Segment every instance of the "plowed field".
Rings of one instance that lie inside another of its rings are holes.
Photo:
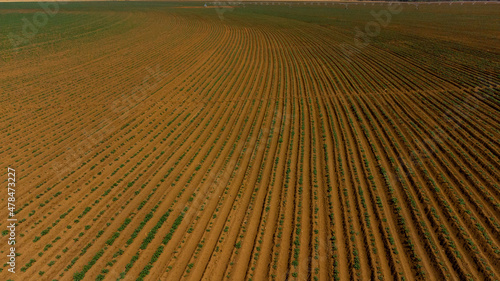
[[[8,272],[7,188],[1,196],[2,230],[0,280],[470,280],[500,280],[500,64],[500,5],[488,3],[406,5],[361,46],[355,30],[376,29],[373,12],[387,11],[387,4],[331,5],[239,5],[204,8],[202,3],[96,3],[60,3],[59,11],[23,34],[23,24],[34,21],[37,12],[43,11],[36,3],[0,4],[0,138],[0,165],[16,169],[16,252],[16,273]],[[12,33],[26,40],[13,44]],[[1,180],[7,186],[6,172]]]

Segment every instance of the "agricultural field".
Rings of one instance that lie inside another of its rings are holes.
[[[93,3],[58,3],[43,7],[38,3],[0,3],[0,162],[2,169],[0,268],[0,280],[496,280],[500,279],[500,27],[500,3],[410,4],[388,6],[384,3],[349,5],[327,3],[211,4],[188,2],[97,2]],[[9,169],[15,170],[15,192],[7,189]],[[15,246],[15,273],[8,259]],[[8,219],[17,218],[14,232]],[[16,245],[7,244],[13,234]]]

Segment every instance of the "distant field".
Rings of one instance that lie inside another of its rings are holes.
[[[16,168],[17,266],[14,275],[1,266],[0,280],[404,280],[498,280],[500,275],[500,38],[500,6],[494,4],[404,5],[390,12],[387,5],[313,6],[252,5],[204,8],[202,3],[121,3],[97,2],[50,6],[46,18],[38,3],[0,4],[0,101],[0,166]],[[8,231],[3,231],[0,250],[6,263]],[[0,222],[0,229],[6,230],[6,211]],[[7,209],[7,195],[2,197],[2,212]],[[372,11],[391,18],[374,18]]]

